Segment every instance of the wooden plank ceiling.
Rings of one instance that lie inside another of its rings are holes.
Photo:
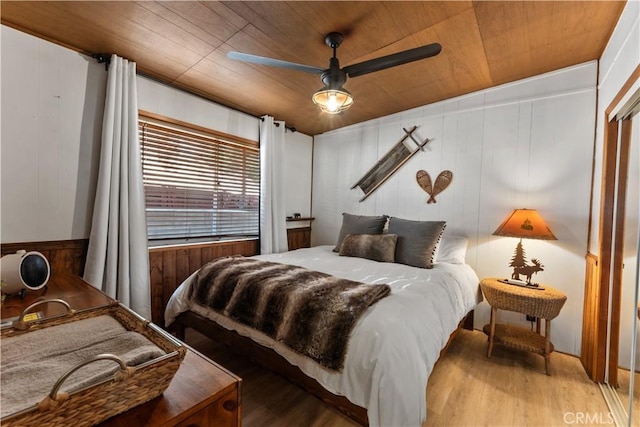
[[[2,1],[1,23],[86,53],[114,53],[135,61],[141,73],[233,108],[258,116],[269,114],[308,135],[312,135],[497,85],[599,58],[626,2],[606,1],[455,1],[383,2],[266,1],[262,2],[164,1],[76,1]],[[442,52],[435,57],[350,79],[343,86],[355,96],[355,104],[341,115],[325,115],[311,102],[311,95],[323,85],[317,75],[230,60],[225,55],[231,50],[326,68],[332,52],[324,43],[324,36],[332,30],[345,33],[345,40],[337,52],[342,66],[435,42],[442,44]]]

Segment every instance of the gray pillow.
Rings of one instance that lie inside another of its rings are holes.
[[[432,268],[435,254],[437,246],[446,225],[445,221],[415,221],[391,217],[389,221],[388,233],[398,235],[397,240],[395,258],[394,262],[422,268]]]
[[[376,235],[366,234],[348,234],[344,239],[339,252],[339,256],[346,256],[364,258],[381,262],[394,262],[397,236],[393,234],[380,234]]]
[[[354,215],[346,213],[343,213],[342,225],[336,246],[333,250],[335,252],[339,252],[342,242],[347,234],[382,234],[388,218],[386,215],[378,216],[370,216]]]

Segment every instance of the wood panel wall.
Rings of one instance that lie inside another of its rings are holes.
[[[88,247],[89,239],[79,239],[77,240],[47,241],[37,242],[7,243],[0,244],[0,250],[1,256],[14,253],[19,250],[34,251],[42,253],[47,259],[50,265],[51,275],[63,273],[68,273],[82,277],[84,269]]]
[[[164,327],[164,309],[173,291],[192,273],[207,262],[219,257],[234,255],[252,256],[258,254],[259,250],[258,239],[251,240],[188,245],[158,248],[151,248],[149,252],[151,288],[152,322]],[[0,251],[2,255],[14,253],[18,250],[37,251],[43,254],[50,263],[51,274],[68,273],[82,277],[84,270],[88,246],[88,239],[75,240],[11,243],[0,245]]]
[[[306,248],[310,247],[311,241],[311,227],[300,227],[298,228],[291,228],[287,230],[288,248],[289,250],[293,250],[301,248]]]
[[[164,326],[164,310],[171,295],[175,290],[185,279],[199,268],[208,262],[219,257],[235,255],[251,256],[259,253],[258,239],[253,240],[222,242],[154,248],[149,249],[151,288],[151,301],[152,321],[160,326]]]
[[[601,287],[601,283],[599,279],[599,270],[598,257],[588,252],[586,256],[585,287],[583,309],[582,338],[580,360],[588,375],[592,380],[603,383],[605,374],[606,346],[602,344],[606,342],[607,333],[606,316],[605,314],[605,323],[601,322],[602,312],[602,304],[608,305],[608,290]],[[604,307],[604,313],[607,313],[607,307]]]

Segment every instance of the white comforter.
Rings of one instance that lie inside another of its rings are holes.
[[[352,402],[367,409],[370,426],[419,426],[426,420],[426,384],[437,358],[461,319],[479,303],[479,279],[469,265],[438,263],[431,269],[421,269],[399,264],[382,263],[359,258],[342,257],[332,251],[332,246],[320,246],[277,254],[256,256],[256,258],[295,265],[349,279],[369,283],[388,283],[393,292],[368,309],[358,321],[352,331],[343,371],[339,373],[328,370],[310,359],[299,355],[263,334],[218,314],[205,307],[187,300],[188,290],[193,275],[182,284],[170,298],[165,314],[167,326],[182,312],[191,310],[276,351],[332,393],[345,396]]]

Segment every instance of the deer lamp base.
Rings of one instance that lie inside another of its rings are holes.
[[[535,258],[531,259],[532,264],[528,266],[524,249],[522,245],[522,240],[520,240],[517,245],[510,263],[509,266],[514,268],[511,279],[519,281],[521,280],[520,276],[522,275],[526,277],[526,285],[534,287],[538,285],[532,284],[531,281],[532,276],[539,271],[544,271],[544,267],[539,260]]]

